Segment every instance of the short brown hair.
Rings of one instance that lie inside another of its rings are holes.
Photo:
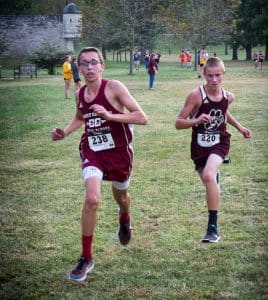
[[[71,59],[72,58],[71,55],[66,55],[64,58],[65,61]]]
[[[223,72],[225,72],[225,67],[223,62],[220,58],[216,57],[210,57],[206,62],[203,68],[204,75],[205,74],[206,69],[210,67],[216,67],[220,66],[221,67]]]
[[[94,47],[86,47],[82,49],[78,55],[77,62],[78,60],[78,64],[80,64],[80,60],[81,54],[88,52],[94,52],[98,54],[99,59],[102,65],[103,63],[104,65],[104,61],[103,56],[101,52],[98,48]]]

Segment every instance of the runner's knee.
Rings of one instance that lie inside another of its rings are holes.
[[[118,197],[117,198],[118,203],[120,203],[122,205],[127,205],[129,202],[129,198],[127,193],[126,195]]]
[[[97,210],[98,208],[100,199],[99,198],[97,195],[90,195],[88,196],[87,196],[84,203],[83,210]]]
[[[119,204],[123,206],[128,205],[130,200],[130,198],[127,190],[122,191],[116,190],[114,187],[113,190],[113,194],[114,198],[118,204]]]
[[[210,170],[208,170],[204,169],[202,175],[202,177],[204,184],[214,182],[216,182],[216,174]]]

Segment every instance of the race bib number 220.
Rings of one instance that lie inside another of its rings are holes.
[[[197,142],[199,146],[204,147],[211,147],[219,143],[220,143],[220,134],[218,133],[198,133],[197,138]]]

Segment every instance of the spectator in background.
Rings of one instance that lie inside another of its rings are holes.
[[[77,62],[75,57],[73,57],[72,60],[71,67],[72,69],[73,79],[75,83],[75,90],[79,89],[81,86],[81,81],[78,68]]]
[[[156,52],[156,56],[155,61],[157,65],[159,65],[161,56],[161,52]]]
[[[184,67],[186,55],[185,57],[185,52],[183,49],[179,55],[180,65],[182,68]]]
[[[157,74],[158,68],[157,64],[155,58],[156,60],[156,54],[154,53],[153,52],[150,56],[147,69],[148,69],[149,79],[149,89],[151,90],[155,89],[154,88],[155,75]]]
[[[188,49],[186,52],[185,56],[186,58],[186,67],[191,69],[192,62],[192,58],[190,50]]]
[[[264,55],[261,50],[260,52],[259,50],[258,60],[260,69],[262,70],[263,63],[264,59]]]
[[[72,60],[70,55],[66,55],[68,56],[65,56],[63,66],[62,65],[63,70],[63,74],[65,86],[65,99],[70,99],[69,91],[71,83],[72,78],[73,78],[72,74],[71,61]]]
[[[146,69],[147,69],[149,61],[150,56],[149,51],[150,50],[146,50],[145,56],[144,59],[144,64]]]
[[[139,52],[137,51],[136,50],[133,56],[133,60],[135,69],[138,70],[139,70],[140,63],[140,59],[141,57]]]
[[[200,59],[200,52],[202,51],[198,50],[196,60],[197,62],[197,66],[198,78],[201,78],[201,74]]]
[[[200,53],[200,74],[203,79],[203,68],[207,60],[208,55],[207,54],[206,50],[204,49],[202,49]]]
[[[252,58],[255,69],[258,67],[258,56],[257,52],[254,52],[252,56]]]

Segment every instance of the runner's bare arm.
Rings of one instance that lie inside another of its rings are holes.
[[[226,116],[227,116],[227,120],[228,124],[232,125],[234,127],[240,132],[242,133],[245,138],[251,138],[252,136],[252,134],[250,130],[240,124],[235,118],[229,111],[227,111]]]
[[[57,128],[53,128],[51,135],[51,137],[53,141],[65,139],[64,138],[79,128],[84,124],[84,121],[82,116],[80,112],[77,110],[75,115],[71,121],[69,123],[64,129],[56,127]]]
[[[194,112],[200,107],[201,103],[201,99],[198,91],[194,89],[186,98],[185,103],[181,111],[177,117],[175,123],[176,130],[177,129],[186,129],[202,123],[208,122],[212,121],[211,120],[210,116],[206,114],[202,114],[197,118],[191,119],[189,118],[190,114]]]
[[[102,105],[93,104],[90,108],[94,110],[98,115],[107,120],[111,121],[124,123],[145,125],[147,123],[148,119],[146,115],[133,97],[129,92],[127,88],[120,82],[115,80],[108,81],[107,87],[105,91],[106,96],[108,100],[114,108],[123,113],[117,114],[112,114],[106,110]]]

